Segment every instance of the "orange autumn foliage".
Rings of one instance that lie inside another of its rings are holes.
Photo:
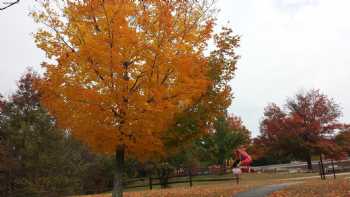
[[[204,54],[208,41],[211,37],[214,21],[210,14],[210,3],[205,1],[174,1],[152,0],[145,1],[123,0],[96,0],[76,1],[72,0],[52,1],[44,0],[41,4],[41,9],[33,13],[34,19],[43,26],[35,35],[36,44],[46,53],[49,60],[41,64],[46,70],[42,79],[36,83],[42,95],[42,103],[57,119],[60,126],[69,130],[74,136],[90,146],[93,150],[103,153],[113,153],[118,145],[122,145],[126,147],[127,152],[140,157],[145,157],[148,153],[162,152],[163,146],[161,135],[172,123],[176,114],[188,108],[206,92],[211,83],[208,77],[208,59]]]

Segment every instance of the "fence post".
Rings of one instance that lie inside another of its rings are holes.
[[[192,187],[192,171],[190,167],[189,169],[189,179],[190,187]]]
[[[335,172],[333,158],[331,161],[332,167],[334,178],[335,179],[336,179],[336,175]]]
[[[152,190],[152,176],[150,176],[149,179],[149,189]]]
[[[326,179],[324,167],[323,163],[322,154],[320,154],[320,161],[322,172],[322,176],[323,174],[322,179],[325,180]]]
[[[318,164],[320,176],[321,179],[323,179],[323,176],[321,166],[321,162],[319,160]]]

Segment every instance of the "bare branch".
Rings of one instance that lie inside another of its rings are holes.
[[[173,72],[173,71],[174,70],[169,68],[167,71],[167,72],[164,76],[164,77],[161,82],[161,85],[163,85],[168,79]]]
[[[141,74],[137,76],[134,83],[130,89],[129,92],[131,92],[135,90],[137,86],[138,82],[141,78],[145,76],[144,73],[141,73]]]
[[[0,7],[0,11],[2,11],[20,2],[20,0],[17,0],[13,2],[4,2],[3,4],[7,5],[3,7]]]

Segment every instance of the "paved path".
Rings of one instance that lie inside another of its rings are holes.
[[[234,197],[265,197],[270,194],[276,191],[281,190],[289,186],[301,183],[303,182],[291,182],[289,183],[277,184],[275,185],[265,186],[254,188],[250,190],[245,192],[241,192],[235,195]],[[304,177],[299,177],[284,179],[279,179],[282,181],[303,181],[301,180],[311,179],[320,178],[320,176],[308,176]],[[350,175],[350,173],[339,173],[335,175],[338,176],[343,176]],[[330,174],[325,176],[329,177],[327,176],[333,176],[333,174]],[[350,179],[350,177],[346,177],[345,179]]]
[[[283,189],[291,185],[297,184],[301,182],[295,182],[293,183],[286,183],[273,185],[260,187],[256,188],[250,190],[245,192],[241,192],[235,195],[234,197],[265,197],[273,192]]]
[[[302,180],[311,179],[320,178],[320,175],[316,175],[318,176],[312,176],[298,177],[283,179],[279,179],[282,181],[295,181]],[[336,176],[343,176],[350,175],[350,173],[348,172],[346,173],[336,173]],[[333,174],[327,174],[326,177],[333,177]]]

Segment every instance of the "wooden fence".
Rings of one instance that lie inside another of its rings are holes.
[[[234,181],[238,184],[240,179],[231,175],[231,171],[229,168],[215,169],[214,170],[206,168],[195,168],[190,170],[184,169],[176,170],[173,175],[165,178],[163,177],[158,177],[152,176],[141,178],[137,178],[129,179],[125,180],[125,188],[148,188],[152,190],[154,186],[159,186],[163,187],[170,186],[174,184],[188,184],[191,188],[195,183],[204,182],[211,182],[230,181]],[[220,176],[214,176],[216,175],[222,175]],[[221,176],[223,175],[229,175],[227,176]]]

